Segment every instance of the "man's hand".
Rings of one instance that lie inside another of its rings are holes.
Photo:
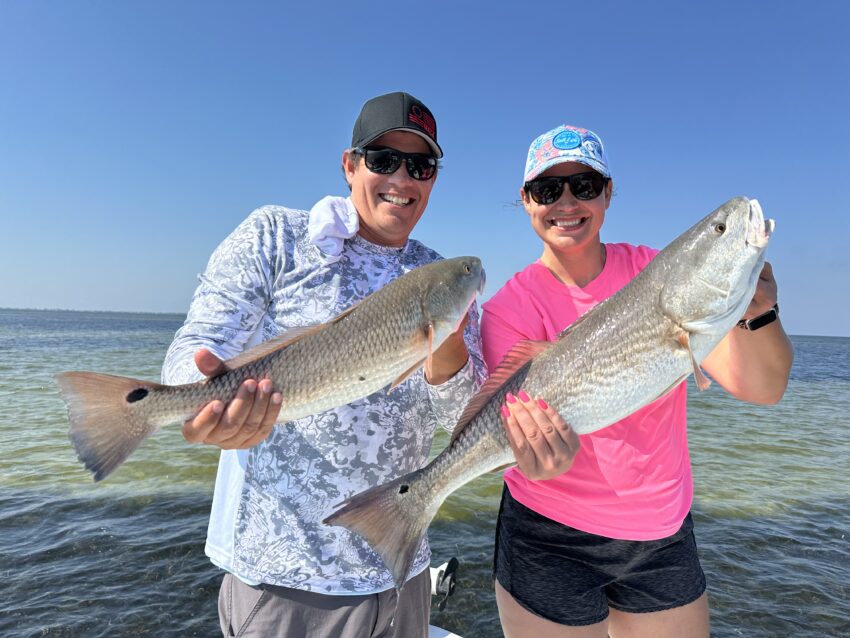
[[[551,479],[569,470],[580,447],[579,437],[543,399],[532,400],[525,391],[520,391],[518,397],[508,392],[506,399],[507,403],[501,408],[502,421],[510,444],[520,469],[525,476],[533,480]]]
[[[219,400],[215,400],[206,405],[195,417],[184,422],[182,429],[184,438],[191,443],[200,443],[216,445],[223,449],[246,449],[254,446],[268,437],[280,411],[282,396],[279,392],[273,392],[272,382],[268,379],[257,380],[249,379],[242,383],[235,398],[226,404]],[[205,376],[212,377],[224,371],[224,362],[207,349],[201,349],[195,355],[195,364]]]
[[[453,333],[434,351],[432,358],[431,375],[426,374],[426,381],[432,385],[439,385],[447,381],[463,368],[469,357],[467,349],[463,338],[465,329],[470,318],[467,313],[461,322],[457,330]]]

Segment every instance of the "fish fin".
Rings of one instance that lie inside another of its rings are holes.
[[[405,381],[419,369],[425,363],[427,367],[427,358],[423,358],[415,363],[415,364],[402,373],[397,379],[393,381],[388,390],[388,392],[394,390],[398,386]]]
[[[362,302],[358,302],[329,321],[321,324],[291,328],[269,340],[265,341],[238,355],[225,361],[226,370],[233,370],[254,362],[272,353],[289,346],[302,339],[342,320],[354,311]]]
[[[223,362],[227,371],[234,370],[254,362],[266,356],[284,348],[309,335],[322,329],[326,324],[293,328],[273,338],[263,342],[238,355]]]
[[[690,343],[689,332],[682,332],[678,338],[679,343],[682,347],[687,349],[691,362],[696,383],[700,391],[706,390],[711,385],[711,381],[704,373],[695,358]]]
[[[141,442],[157,429],[157,425],[142,418],[137,410],[131,410],[130,406],[146,400],[150,392],[167,387],[152,382],[91,372],[64,372],[55,377],[68,410],[70,424],[69,437],[77,453],[79,459],[93,475],[96,482],[106,477],[125,461]]]
[[[341,503],[336,511],[322,521],[327,525],[338,525],[358,534],[369,543],[380,556],[392,573],[397,591],[401,589],[409,573],[418,550],[439,504],[429,503],[427,496],[416,493],[424,487],[421,481],[416,480],[423,470],[417,470],[400,478],[357,494]]]
[[[433,324],[429,324],[427,328],[428,354],[424,366],[426,379],[430,379],[433,378],[433,356],[434,352],[433,348],[434,338],[434,328]]]
[[[523,340],[514,345],[476,394],[469,402],[460,417],[453,431],[450,443],[455,441],[468,423],[472,420],[495,393],[502,387],[505,382],[534,357],[554,345],[552,342],[542,341]]]

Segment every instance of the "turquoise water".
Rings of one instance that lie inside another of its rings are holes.
[[[94,485],[68,443],[64,409],[52,380],[53,373],[73,369],[89,369],[156,380],[164,353],[182,317],[169,315],[0,310],[0,552],[0,636],[103,637],[138,636],[216,636],[216,596],[220,575],[202,553],[217,456],[215,449],[185,445],[176,426],[158,433],[107,481]],[[796,360],[784,402],[767,408],[734,401],[716,387],[690,396],[690,435],[696,486],[694,514],[698,544],[708,580],[714,636],[850,636],[850,428],[850,338],[795,337]],[[436,562],[457,555],[461,562],[458,589],[444,612],[432,611],[432,622],[470,638],[500,636],[490,577],[493,530],[501,483],[497,475],[487,475],[451,495],[430,530]],[[435,452],[447,443],[442,435],[435,444]]]

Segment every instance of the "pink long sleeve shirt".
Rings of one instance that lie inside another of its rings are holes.
[[[686,385],[684,381],[668,394],[613,425],[593,433],[581,436],[581,448],[570,470],[555,479],[539,481],[529,480],[515,467],[506,471],[504,478],[512,496],[521,503],[544,516],[579,530],[612,538],[632,540],[653,540],[672,535],[679,529],[692,504],[693,484],[687,441]],[[585,287],[563,285],[539,260],[519,272],[483,306],[482,321],[483,354],[489,369],[493,370],[516,342],[525,339],[554,341],[559,333],[598,303],[615,293],[639,273],[659,251],[647,247],[624,244],[606,244],[606,262],[602,272]]]

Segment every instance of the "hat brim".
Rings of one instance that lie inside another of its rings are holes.
[[[584,165],[598,172],[607,178],[612,178],[607,166],[590,158],[584,157],[579,158],[566,155],[561,155],[549,159],[538,166],[523,178],[525,182],[531,181],[552,167],[562,163],[572,162]]]
[[[406,127],[394,127],[388,128],[377,133],[369,139],[362,143],[363,146],[370,144],[383,135],[389,132],[399,130],[414,133],[426,141],[437,159],[441,159],[443,156],[443,152],[440,146],[431,138],[419,130],[411,127]]]

